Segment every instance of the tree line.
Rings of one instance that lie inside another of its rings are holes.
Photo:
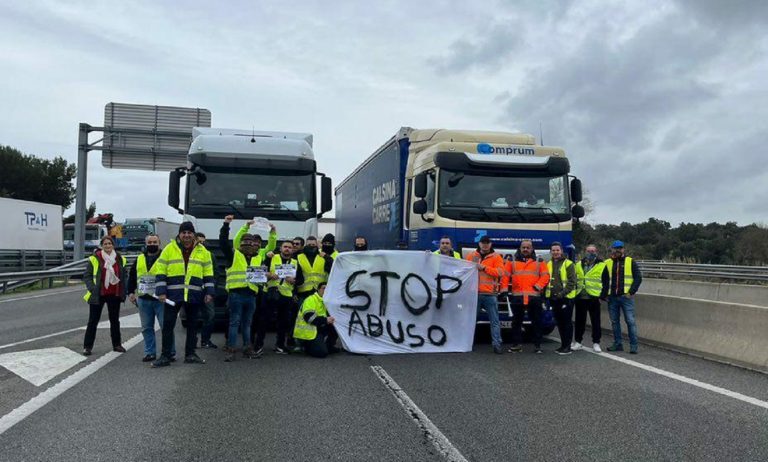
[[[734,222],[701,224],[703,223],[681,223],[673,228],[669,222],[655,218],[649,218],[646,222],[634,224],[623,222],[618,225],[598,224],[594,225],[584,222],[574,224],[574,243],[579,251],[589,244],[596,244],[603,255],[607,256],[607,250],[614,239],[625,242],[627,254],[637,259],[676,262],[758,266],[768,264],[768,228],[755,224],[740,226]]]

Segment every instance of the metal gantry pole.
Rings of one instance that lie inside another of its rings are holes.
[[[87,208],[86,204],[87,178],[87,155],[89,150],[88,143],[88,135],[90,127],[87,123],[79,123],[78,148],[77,174],[76,191],[75,223],[74,236],[74,261],[78,261],[84,258],[84,246],[86,212]]]

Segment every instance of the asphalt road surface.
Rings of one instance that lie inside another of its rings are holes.
[[[640,355],[579,352],[565,358],[554,354],[555,343],[546,343],[544,355],[534,355],[528,345],[524,353],[493,355],[487,342],[476,344],[474,353],[366,356],[341,353],[320,361],[300,355],[280,356],[268,352],[262,359],[224,363],[221,350],[198,350],[206,365],[189,365],[178,362],[165,369],[153,369],[140,361],[143,354],[135,309],[127,305],[121,313],[126,354],[111,353],[108,329],[99,329],[93,357],[79,357],[87,315],[80,288],[69,288],[0,297],[0,460],[102,460],[293,460],[465,460],[476,461],[545,460],[686,460],[768,461],[768,375],[642,345]],[[183,330],[177,332],[178,351],[183,351]],[[214,343],[223,344],[223,335],[215,334]]]

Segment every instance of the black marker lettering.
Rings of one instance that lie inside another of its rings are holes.
[[[428,309],[432,298],[428,284],[418,275],[410,272],[403,280],[401,286],[401,297],[404,304],[411,313],[415,315],[420,315]],[[410,278],[415,278],[424,286],[427,296],[427,301],[422,307],[415,307],[411,306],[407,299],[409,298],[413,301],[415,301],[413,297],[407,292],[407,283]]]
[[[367,310],[370,306],[371,302],[371,298],[369,294],[362,290],[351,290],[351,287],[357,277],[362,274],[366,274],[368,272],[365,270],[361,270],[352,273],[349,277],[346,282],[345,290],[346,294],[349,298],[361,297],[365,297],[367,301],[363,305],[359,305],[341,304],[341,308],[350,308],[354,310]],[[361,324],[362,326],[362,319]]]
[[[379,316],[386,316],[386,308],[388,300],[388,278],[400,279],[400,276],[394,272],[382,271],[370,273],[370,277],[381,277],[381,292],[380,297]]]
[[[462,284],[460,279],[450,276],[439,274],[436,278],[437,284],[436,309],[440,309],[444,298],[444,295],[457,292],[461,288]],[[455,287],[443,289],[442,285],[442,281],[447,279],[456,282]]]

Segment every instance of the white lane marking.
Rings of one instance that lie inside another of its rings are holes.
[[[76,289],[68,290],[49,293],[31,296],[26,297],[22,297],[10,299],[0,299],[0,303],[4,303],[23,300],[34,299],[43,297],[63,294],[75,292],[84,290],[81,287]]]
[[[768,402],[720,387],[703,382],[678,374],[621,357],[616,355],[603,352],[600,353],[592,351],[586,347],[582,350],[594,355],[619,362],[627,365],[635,367],[666,377],[710,391],[763,408],[768,410]],[[551,340],[555,340],[558,342],[561,340],[554,337],[545,337]]]
[[[0,365],[27,381],[38,387],[81,362],[87,360],[84,356],[64,347],[55,347],[10,353],[0,355]]]
[[[121,353],[112,352],[108,352],[91,363],[75,372],[75,373],[47,389],[7,414],[0,418],[0,436],[2,434],[59,396],[114,360],[121,356]],[[123,344],[126,349],[126,351],[142,341],[142,335],[138,334]]]
[[[141,328],[141,322],[139,313],[135,313],[130,315],[124,316],[120,318],[120,328]],[[111,327],[108,320],[100,322],[97,326],[97,328],[102,329]]]
[[[83,326],[66,330],[29,339],[5,345],[0,345],[0,350],[31,342],[78,331],[87,329]],[[141,328],[139,313],[133,313],[135,314],[125,316],[120,318],[121,324],[121,328]],[[109,326],[108,320],[99,324],[97,328],[108,328]]]
[[[19,345],[36,341],[73,332],[83,330],[85,330],[85,327],[79,327],[46,335],[13,343],[0,346],[0,350],[3,349],[13,347]]]
[[[467,460],[459,451],[435,425],[431,421],[382,367],[378,366],[370,366],[373,371],[384,385],[393,395],[405,410],[415,423],[424,433],[427,439],[431,441],[441,455],[447,460],[453,462],[467,462]]]

